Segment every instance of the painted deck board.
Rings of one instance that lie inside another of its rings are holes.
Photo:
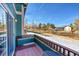
[[[24,46],[21,46],[17,47],[15,52],[15,56],[41,56],[43,52],[43,50],[41,48],[34,44],[30,45]]]

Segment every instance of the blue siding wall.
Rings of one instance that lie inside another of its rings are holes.
[[[13,53],[16,47],[16,44],[15,41],[16,41],[16,36],[19,36],[22,35],[22,15],[18,15],[18,14],[17,15],[14,8],[12,3],[6,3],[7,6],[8,6],[8,8],[9,8],[10,12],[12,13],[16,20],[17,20],[17,22],[15,22],[13,18],[9,18],[10,15],[10,13],[7,14],[9,16],[7,16],[7,22],[9,22],[7,23],[8,26],[7,27],[8,28],[8,38],[7,41],[8,41],[7,47],[8,46],[8,55],[11,56]],[[21,11],[22,8],[21,7],[23,4],[18,4],[19,5],[15,4],[15,7],[17,7],[16,9],[18,11],[18,10]],[[17,6],[19,6],[17,7]],[[17,6],[16,5],[17,5]],[[19,8],[18,7],[19,7]]]
[[[15,45],[16,37],[16,26],[14,25],[16,25],[13,18],[12,17],[8,12],[6,16],[7,16],[7,23],[8,33],[7,31],[8,37],[7,42],[8,44],[7,45],[8,51],[7,49],[7,53],[10,57],[12,55],[15,49],[16,43]],[[5,5],[7,5],[10,11],[13,15],[15,18],[16,16],[16,12],[15,14],[14,8],[12,4],[13,3],[8,3]]]
[[[25,44],[29,43],[34,42],[34,38],[21,38],[23,39],[18,39],[17,42],[17,46],[23,46]]]
[[[13,52],[15,49],[15,36],[14,29],[15,31],[14,26],[15,28],[14,23],[14,19],[9,15],[11,14],[7,13],[7,32],[8,30],[7,34],[8,36],[6,37],[8,37],[7,41],[8,45],[7,43],[8,51],[7,49],[8,52],[7,53],[9,56],[13,54]]]
[[[15,24],[16,33],[15,31],[16,36],[18,36],[22,35],[22,15],[15,14],[17,13],[15,11],[12,3],[7,3],[7,5],[11,12],[14,16],[17,21]],[[20,10],[20,13],[21,11],[22,7],[21,9],[22,4],[18,3],[19,4],[15,4],[16,10],[16,11]],[[19,29],[19,30],[18,31],[18,29]]]
[[[16,26],[16,36],[21,36],[22,34],[22,19],[21,15],[17,15],[16,18],[17,19]]]

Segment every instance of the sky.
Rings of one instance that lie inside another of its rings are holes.
[[[79,4],[75,3],[76,4],[72,3],[73,4],[69,3],[29,3],[26,10],[25,17],[25,23],[30,24],[32,24],[34,21],[35,24],[44,23],[50,23],[55,25],[56,26],[60,27],[70,25],[70,24],[75,22],[75,20],[79,18]]]

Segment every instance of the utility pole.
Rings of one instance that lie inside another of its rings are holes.
[[[34,20],[32,20],[32,28],[34,32]]]

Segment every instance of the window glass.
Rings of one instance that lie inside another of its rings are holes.
[[[6,13],[2,7],[0,5],[0,55],[6,55],[7,47],[6,49],[7,36],[7,28],[6,17]]]

